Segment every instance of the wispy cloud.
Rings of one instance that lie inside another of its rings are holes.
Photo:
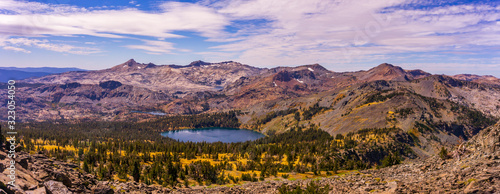
[[[1,47],[5,50],[11,50],[17,52],[31,53],[31,51],[25,50],[26,49],[10,46],[3,46],[5,47]]]
[[[172,43],[163,41],[156,41],[144,40],[142,41],[146,44],[144,45],[126,45],[125,47],[132,49],[137,49],[144,50],[151,54],[169,54],[175,49]]]
[[[87,35],[106,38],[131,38],[131,36],[141,36],[161,38],[181,38],[185,36],[174,33],[177,31],[189,31],[196,32],[205,37],[216,37],[224,28],[229,22],[225,17],[217,13],[213,9],[196,4],[190,3],[169,2],[161,4],[159,12],[152,13],[143,11],[133,8],[129,8],[117,10],[90,10],[64,5],[52,5],[40,3],[23,2],[10,0],[5,0],[0,3],[0,33],[4,35],[13,36],[39,37],[48,35],[55,36],[64,36]],[[169,50],[167,45],[152,45],[157,48],[151,48],[150,42],[146,41],[147,45],[138,45],[126,46],[133,49],[154,50],[155,52],[166,53],[165,50]]]
[[[205,36],[213,36],[223,29],[229,22],[226,18],[216,13],[212,9],[195,4],[189,3],[168,2],[161,5],[161,12],[155,13],[150,13],[133,8],[129,8],[120,10],[95,10],[91,11],[84,9],[80,9],[64,5],[51,5],[41,4],[39,8],[32,8],[31,3],[25,3],[9,0],[5,3],[0,5],[0,10],[9,11],[16,14],[0,14],[0,26],[5,26],[3,33],[15,35],[37,36],[46,34],[55,35],[87,35],[111,38],[123,38],[128,35],[134,35],[167,38],[178,38],[183,36],[173,33],[176,31],[192,31],[197,32]],[[24,3],[28,7],[23,9]]]
[[[98,49],[87,47],[79,47],[66,44],[55,44],[51,43],[47,40],[43,40],[23,38],[11,38],[2,42],[1,45],[4,45],[3,50],[10,50],[27,53],[31,53],[31,51],[21,48],[22,47],[33,47],[52,51],[66,53],[85,55],[88,54],[98,53],[103,52]]]
[[[380,1],[359,0],[355,1],[306,1],[294,0],[283,2],[260,0],[253,1],[230,1],[226,6],[221,6],[219,12],[227,14],[234,19],[265,19],[269,21],[266,32],[245,37],[242,41],[215,47],[224,51],[240,52],[239,60],[248,63],[268,66],[275,65],[299,64],[316,62],[323,63],[349,63],[372,60],[375,55],[402,53],[436,51],[453,48],[468,48],[480,45],[500,45],[499,38],[500,30],[497,23],[500,18],[499,5],[454,5],[444,6],[427,9],[403,9],[399,7],[408,2],[402,0]]]
[[[282,1],[260,0],[206,0],[195,3],[179,2],[165,2],[153,5],[155,9],[146,11],[136,8],[138,1],[129,1],[129,8],[113,6],[94,8],[84,8],[75,6],[10,0],[1,0],[0,5],[0,35],[14,37],[25,36],[30,44],[17,44],[0,40],[0,45],[3,49],[18,52],[30,52],[28,47],[33,47],[61,52],[86,53],[99,52],[90,48],[50,43],[50,37],[85,35],[109,39],[118,46],[158,55],[184,52],[182,40],[189,39],[186,44],[193,44],[193,35],[202,37],[199,41],[211,42],[210,47],[197,49],[192,55],[212,59],[229,58],[245,63],[258,66],[293,65],[317,63],[351,67],[355,64],[371,63],[384,60],[388,62],[414,59],[420,57],[429,60],[430,52],[439,52],[439,58],[447,58],[454,61],[457,56],[468,55],[477,64],[488,61],[494,49],[500,47],[500,3],[495,1],[481,2],[472,2],[416,0],[388,0],[384,1],[362,0],[345,1],[341,0],[294,0]],[[129,42],[138,40],[142,43],[133,44]],[[406,55],[415,55],[409,59]]]

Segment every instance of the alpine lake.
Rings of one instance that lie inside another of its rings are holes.
[[[252,141],[260,138],[265,137],[265,135],[255,131],[243,129],[227,128],[201,128],[197,129],[176,130],[164,132],[161,133],[162,136],[167,137],[183,142],[206,142],[210,143],[215,142],[232,143],[239,142]]]

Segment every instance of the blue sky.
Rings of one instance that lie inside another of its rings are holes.
[[[468,73],[500,77],[500,1],[472,1],[386,0],[382,1],[364,0],[290,0],[286,1],[258,0],[147,1],[85,0],[42,0],[34,1],[0,0],[0,66],[31,67],[77,67],[87,69],[102,69],[111,67],[132,58],[139,62],[147,63],[184,65],[196,60],[215,62],[231,60],[258,67],[292,66],[318,63],[333,71],[351,71],[367,69],[385,62],[400,66],[406,69],[422,69],[431,73],[450,74]]]

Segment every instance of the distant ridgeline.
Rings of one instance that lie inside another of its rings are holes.
[[[0,82],[6,82],[9,80],[23,80],[21,79],[40,77],[48,75],[73,71],[87,71],[87,70],[76,68],[54,68],[50,67],[32,68],[26,68],[6,67],[0,67]]]

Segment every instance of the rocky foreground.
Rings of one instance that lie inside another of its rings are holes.
[[[38,154],[32,155],[21,153],[16,160],[17,179],[15,187],[5,186],[10,180],[8,176],[10,160],[4,150],[0,152],[0,170],[4,172],[0,174],[0,181],[5,184],[0,185],[1,190],[7,193],[51,193],[55,194],[64,193],[100,193],[104,194],[113,193],[277,193],[279,188],[286,185],[290,188],[305,187],[310,181],[314,181],[321,186],[329,185],[332,189],[329,193],[464,193],[500,193],[500,122],[482,131],[475,137],[459,146],[450,154],[452,158],[444,160],[436,156],[425,160],[407,164],[403,164],[376,170],[366,170],[333,176],[326,178],[312,180],[282,181],[269,181],[244,184],[231,187],[223,186],[209,188],[203,187],[183,188],[171,189],[158,186],[132,182],[122,183],[118,182],[98,181],[93,175],[85,174],[77,170],[77,166],[73,164],[57,161]]]

